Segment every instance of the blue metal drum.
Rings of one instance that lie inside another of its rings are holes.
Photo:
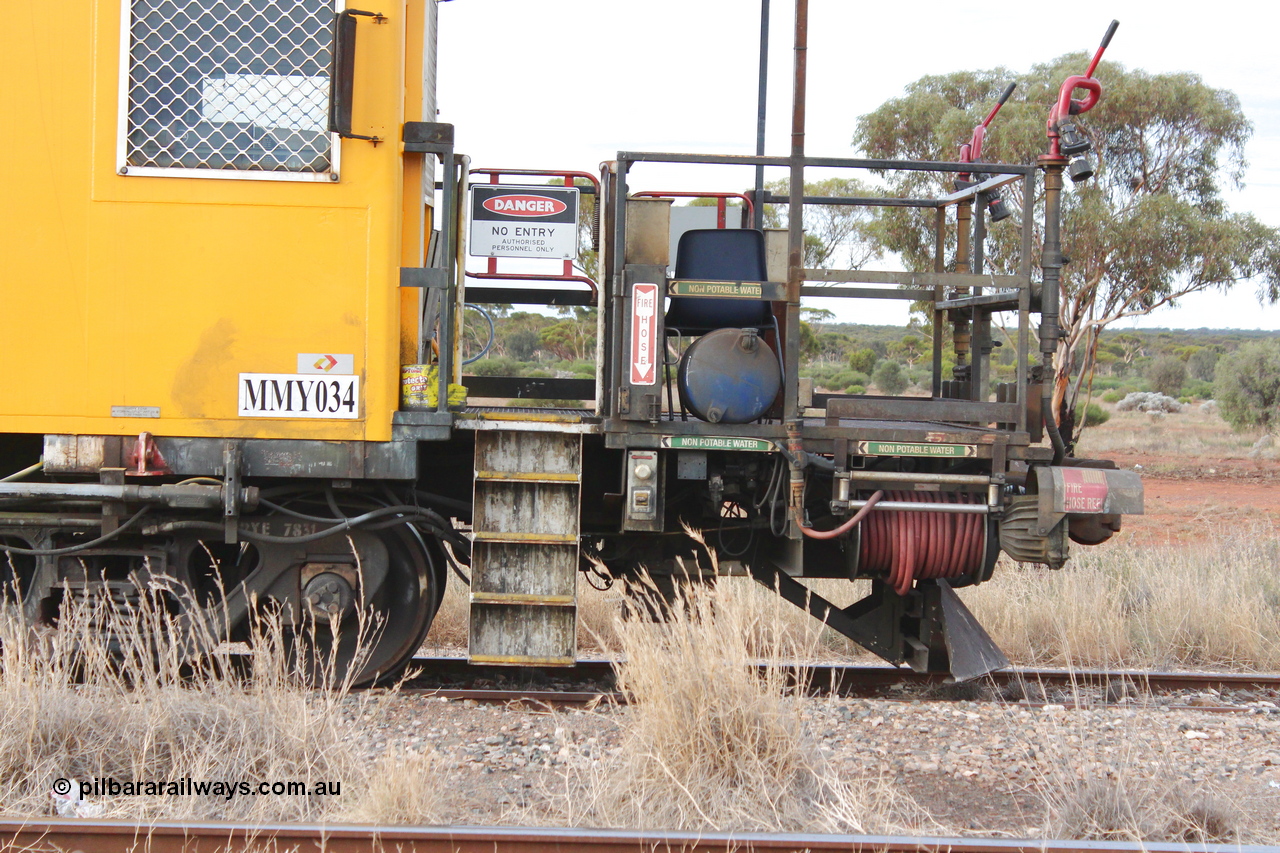
[[[758,420],[768,411],[779,394],[782,377],[777,354],[751,329],[722,328],[700,337],[687,349],[680,362],[677,376],[680,399],[685,408],[702,420],[714,423],[742,424]]]

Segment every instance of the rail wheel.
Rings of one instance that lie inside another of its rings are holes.
[[[298,567],[297,575],[301,612],[286,615],[285,643],[295,667],[313,684],[365,686],[392,681],[404,670],[423,641],[438,607],[441,587],[438,569],[444,558],[437,542],[402,523],[387,529],[370,532],[358,531],[317,544],[342,546],[342,538],[356,562],[345,561],[340,546],[329,551],[309,549],[307,561]]]
[[[278,623],[288,659],[293,668],[315,686],[367,686],[394,680],[406,667],[424,639],[437,610],[445,579],[446,556],[436,535],[414,523],[413,512],[397,512],[398,496],[369,493],[299,492],[290,489],[270,501],[271,514],[242,520],[243,537],[257,550],[260,559],[239,588],[246,613],[256,613],[263,628]],[[358,521],[380,513],[371,523]],[[238,603],[230,600],[227,606],[234,611]]]

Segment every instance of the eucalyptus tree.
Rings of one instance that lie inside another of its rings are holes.
[[[1280,232],[1246,213],[1231,213],[1223,199],[1224,189],[1241,186],[1246,166],[1242,153],[1253,128],[1232,92],[1211,87],[1193,73],[1154,74],[1104,61],[1094,75],[1104,86],[1102,102],[1079,121],[1092,144],[1096,176],[1065,191],[1063,201],[1063,252],[1071,261],[1062,271],[1060,300],[1062,332],[1056,356],[1054,413],[1067,426],[1086,378],[1092,376],[1102,329],[1125,318],[1149,314],[1195,292],[1224,291],[1248,281],[1263,302],[1280,299]],[[1011,80],[1019,86],[987,134],[983,154],[988,162],[1029,164],[1046,151],[1045,121],[1062,80],[1086,67],[1087,56],[1071,54],[1019,74],[1003,68],[921,77],[896,98],[859,119],[853,142],[868,157],[908,159],[955,159],[959,147]],[[932,270],[934,246],[932,212],[885,207],[871,227],[887,250],[900,255],[909,269]],[[994,272],[1014,272],[1019,241],[1017,223],[1023,200],[1016,192],[1009,202],[1016,215],[990,226],[985,269]],[[903,196],[951,190],[937,178],[909,172],[885,175],[892,192]],[[1036,197],[1036,245],[1040,245],[1043,205]]]

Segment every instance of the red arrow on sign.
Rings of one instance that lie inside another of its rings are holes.
[[[631,384],[636,385],[656,385],[656,346],[658,287],[656,283],[635,283],[633,290],[632,343],[631,354]]]
[[[326,354],[315,362],[314,367],[325,372],[332,370],[339,362],[331,355]]]

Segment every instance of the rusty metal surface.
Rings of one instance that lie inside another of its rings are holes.
[[[406,827],[361,825],[185,823],[159,822],[141,826],[122,821],[50,820],[32,822],[0,821],[0,841],[10,848],[34,851],[81,850],[90,853],[111,853],[144,849],[152,853],[208,853],[267,849],[351,853],[379,850],[418,851],[437,853],[650,853],[656,850],[677,850],[689,853],[722,853],[726,851],[841,851],[845,853],[917,853],[921,851],[955,851],[959,853],[1179,853],[1276,853],[1280,848],[1265,846],[1106,841],[1073,841],[890,836],[643,831],[558,828],[491,827]]]
[[[921,398],[884,398],[846,397],[830,400],[827,407],[827,413],[830,418],[910,420],[925,420],[988,423],[1016,421],[1020,404]]]
[[[154,453],[163,459],[169,473],[182,476],[221,476],[224,451],[229,443],[238,448],[243,460],[243,474],[250,476],[356,479],[372,478],[413,479],[417,472],[416,444],[408,441],[376,442],[281,439],[242,439],[155,437],[151,440]],[[137,467],[138,458],[134,439],[111,436],[46,435],[44,448],[45,470],[51,474],[97,474],[102,467]]]
[[[655,266],[666,268],[670,265],[670,210],[673,200],[669,198],[632,198],[626,201],[626,234],[625,255],[626,263]]]

